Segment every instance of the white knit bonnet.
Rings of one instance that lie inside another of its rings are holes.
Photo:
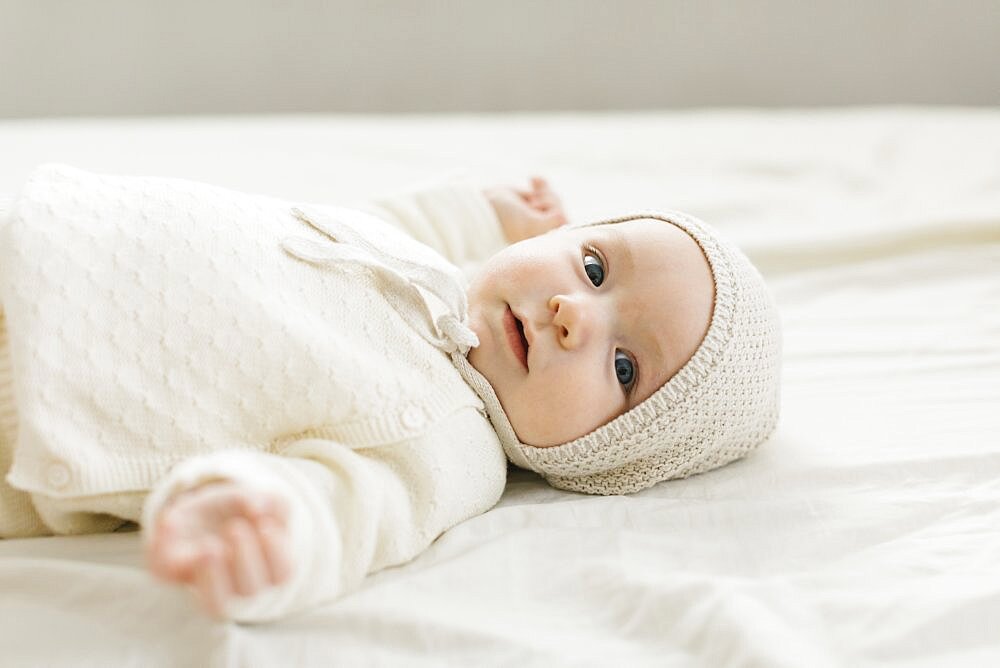
[[[693,356],[668,381],[643,402],[595,430],[572,441],[552,447],[536,447],[520,443],[491,386],[466,363],[458,367],[482,398],[508,458],[517,466],[540,473],[553,487],[594,494],[625,494],[642,490],[662,481],[684,477],[717,468],[746,455],[772,433],[779,415],[780,356],[781,340],[778,312],[763,279],[747,257],[703,222],[679,211],[631,215],[582,225],[612,224],[641,219],[659,219],[682,229],[698,242],[710,265],[715,285],[714,307],[708,331]]]

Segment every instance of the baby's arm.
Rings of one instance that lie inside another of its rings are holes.
[[[210,613],[242,621],[272,620],[338,597],[357,587],[368,573],[413,559],[446,529],[495,505],[503,490],[506,462],[502,450],[477,430],[489,430],[474,407],[452,415],[451,426],[410,441],[356,450],[324,438],[302,439],[283,448],[281,455],[251,451],[223,451],[182,461],[153,491],[146,503],[143,520],[148,564],[154,574],[172,583],[193,587]]]

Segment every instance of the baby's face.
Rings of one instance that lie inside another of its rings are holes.
[[[681,229],[663,221],[646,219],[623,223],[560,229],[510,246],[489,259],[470,287],[470,323],[481,343],[470,351],[468,360],[492,385],[521,443],[540,447],[559,445],[590,432],[647,399],[693,355],[707,331],[713,307],[714,287],[710,267],[697,242]]]

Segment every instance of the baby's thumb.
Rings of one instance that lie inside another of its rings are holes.
[[[538,176],[532,176],[530,179],[531,185],[533,190],[538,191],[548,190],[549,186],[547,181],[545,178]]]
[[[188,582],[193,579],[195,566],[199,551],[188,541],[178,537],[174,528],[170,526],[160,527],[153,539],[147,546],[146,555],[147,567],[153,575],[161,579],[172,582]]]

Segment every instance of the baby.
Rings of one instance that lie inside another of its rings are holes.
[[[38,168],[7,212],[0,207],[0,459],[0,537],[109,531],[130,520],[142,525],[149,569],[163,580],[192,587],[209,613],[242,621],[271,620],[349,592],[369,573],[410,560],[447,529],[494,506],[503,490],[508,462],[537,472],[557,488],[597,494],[626,494],[723,465],[746,454],[768,436],[777,421],[780,341],[777,313],[762,280],[745,256],[702,223],[682,213],[640,214],[584,225],[566,225],[562,205],[543,179],[524,190],[446,184],[389,198],[360,209],[295,204],[180,180],[101,176],[54,164]],[[480,264],[467,288],[458,267]]]

